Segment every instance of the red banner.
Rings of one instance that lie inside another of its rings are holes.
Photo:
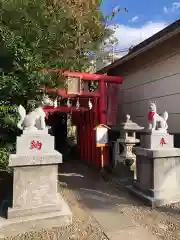
[[[116,125],[117,114],[118,104],[118,99],[119,85],[114,83],[111,83],[107,84],[107,90],[106,88],[107,98],[107,125]]]

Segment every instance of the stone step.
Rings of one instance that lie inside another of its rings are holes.
[[[0,239],[11,236],[20,234],[31,231],[39,231],[43,229],[50,229],[51,227],[56,228],[58,228],[62,226],[71,225],[72,223],[72,214],[67,204],[64,202],[62,209],[62,211],[58,211],[49,213],[38,214],[30,216],[25,217],[21,217],[10,219],[0,218]]]

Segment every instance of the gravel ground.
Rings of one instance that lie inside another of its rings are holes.
[[[121,195],[123,195],[126,199],[126,204],[120,204],[121,211],[128,216],[132,217],[136,222],[137,223],[144,227],[149,229],[153,234],[164,240],[180,240],[180,203],[177,203],[160,207],[153,209],[150,207],[146,205],[141,201],[131,195],[128,194],[128,193],[124,188],[122,184],[117,184],[117,180],[113,181],[113,178],[111,182],[111,184],[117,189],[114,191],[121,191]]]
[[[67,171],[65,166],[65,171],[73,173],[81,174],[85,176],[83,181],[73,179],[71,180],[65,181],[68,186],[74,191],[78,192],[78,188],[81,187],[99,190],[100,191],[115,197],[117,197],[117,205],[122,213],[133,218],[137,224],[143,226],[147,228],[155,235],[164,240],[175,240],[180,239],[180,203],[173,204],[158,208],[154,209],[143,204],[143,202],[138,200],[138,199],[133,197],[125,190],[123,185],[117,184],[117,179],[112,178],[111,176],[106,179],[109,179],[105,181],[100,178],[99,174],[92,170],[91,170],[85,166],[77,164],[76,166],[72,165],[67,165]]]
[[[59,184],[59,192],[68,203],[72,211],[73,215],[73,223],[71,226],[51,229],[49,230],[45,229],[47,230],[42,229],[42,231],[38,232],[31,232],[15,236],[10,238],[6,238],[6,240],[43,240],[98,240],[108,240],[108,239],[104,234],[100,227],[96,221],[91,215],[88,209],[83,204],[80,200],[80,198],[77,192],[72,189],[69,188],[66,183],[60,181]],[[73,166],[69,165],[68,164],[67,171],[67,172],[71,171]],[[63,166],[62,168],[62,173],[63,171]]]
[[[79,192],[79,187],[84,188],[95,189],[108,194],[117,198],[117,206],[122,213],[133,218],[139,226],[141,225],[149,229],[150,231],[161,239],[166,240],[175,240],[180,239],[180,204],[174,204],[160,208],[152,209],[136,199],[129,195],[122,185],[120,187],[116,180],[110,177],[107,181],[102,180],[99,174],[85,166],[74,162],[72,163],[66,163],[61,165],[59,177],[60,181],[60,192],[69,204],[73,213],[73,223],[70,227],[47,230],[43,230],[40,232],[28,233],[8,239],[17,240],[35,240],[46,239],[57,240],[55,239],[64,240],[68,239],[71,240],[108,240],[95,220],[91,215],[89,211],[81,200]]]

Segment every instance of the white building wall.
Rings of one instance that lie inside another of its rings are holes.
[[[169,126],[169,132],[174,133],[180,133],[180,44],[179,49],[173,52],[169,52],[165,57],[158,59],[152,63],[147,66],[143,66],[128,74],[128,73],[124,75],[125,79],[124,84],[120,86],[119,97],[118,117],[118,121],[121,121],[125,114],[130,114],[132,119],[143,126],[146,126],[147,122],[148,102],[150,100],[155,100],[157,105],[157,109],[158,113],[162,113],[166,110],[169,114],[168,124]]]

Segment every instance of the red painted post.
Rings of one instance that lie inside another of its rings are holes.
[[[95,98],[91,99],[92,104],[93,108],[89,111],[89,135],[90,149],[89,148],[90,154],[91,164],[94,165],[94,150],[93,148],[94,144],[93,140],[94,134],[93,136],[94,130],[94,101],[93,101],[94,99]]]
[[[100,122],[102,124],[106,124],[106,103],[105,88],[105,82],[102,80],[100,80],[99,83],[99,94],[100,92],[99,104]]]
[[[99,150],[96,146],[96,134],[95,132],[94,143],[96,155],[96,167],[99,168],[100,166],[100,157]],[[99,108],[100,110],[99,105],[99,99],[97,99],[96,102],[96,126],[99,124],[100,120],[100,113]]]
[[[91,114],[91,130],[90,128],[91,132],[91,152],[92,164],[95,165],[95,152],[94,143],[95,139],[94,135],[95,136],[94,134],[95,130],[94,132],[95,122],[95,98],[93,98],[92,101],[93,109],[92,107]]]
[[[100,92],[99,104],[100,124],[105,124],[107,123],[106,114],[107,114],[106,111],[106,99],[105,82],[102,80],[100,80],[99,83],[99,94]],[[108,161],[108,153],[107,148],[106,150],[104,147],[103,152],[104,165],[107,165]]]
[[[79,130],[80,138],[81,139],[80,142],[81,147],[80,145],[80,150],[81,160],[83,161],[84,160],[83,157],[84,157],[83,154],[83,132],[84,134],[83,130],[83,126],[81,112],[79,115],[79,120],[78,118],[79,124]]]
[[[85,151],[85,144],[84,143],[86,138],[85,135],[85,126],[86,128],[84,121],[84,113],[81,119],[80,119],[82,131],[82,143],[81,141],[82,147],[82,160],[85,161],[86,161],[86,157],[85,154],[86,156]]]
[[[87,142],[88,142],[87,146],[88,160],[89,163],[92,164],[91,153],[90,146],[91,148],[91,142],[90,127],[91,127],[90,122],[90,118],[91,112],[89,112],[91,111],[87,112]],[[87,103],[88,105],[88,102]]]
[[[81,161],[81,137],[79,124],[77,124],[77,148],[79,153],[79,157]]]
[[[84,124],[84,139],[83,143],[84,147],[84,158],[87,163],[88,161],[88,150],[87,152],[88,144],[88,138],[87,131],[88,133],[87,119],[87,112],[86,115],[86,120]]]

